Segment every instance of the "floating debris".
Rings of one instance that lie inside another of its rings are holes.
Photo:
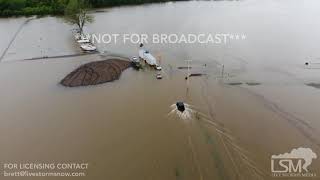
[[[190,75],[185,77],[185,80],[188,80],[189,77],[194,77],[206,75],[207,74],[197,73],[191,73]]]
[[[305,64],[306,66],[314,64],[315,65],[320,65],[320,62],[318,61],[315,62],[315,61],[311,62],[305,62]]]
[[[244,83],[240,82],[230,82],[232,83],[228,83],[228,85],[232,85],[233,86],[238,85],[242,85]]]
[[[198,73],[192,73],[188,76],[190,77],[197,76],[201,76],[206,74]]]
[[[122,72],[123,71],[129,67],[130,67],[131,62],[117,59],[110,59],[108,60],[91,62],[80,66],[65,77],[60,83],[65,86],[70,87],[84,86],[95,85],[113,81],[119,79],[120,76]]]
[[[159,72],[156,76],[157,79],[162,79],[162,76]]]
[[[246,82],[246,84],[250,86],[254,86],[261,85],[261,83],[255,82]]]
[[[192,67],[187,67],[183,66],[181,67],[177,67],[177,69],[192,69]]]
[[[307,83],[306,85],[319,89],[320,89],[320,83]]]
[[[258,82],[244,82],[246,83],[238,82],[231,82],[226,84],[229,84],[227,85],[235,86],[245,84],[249,86],[257,86],[262,84]]]

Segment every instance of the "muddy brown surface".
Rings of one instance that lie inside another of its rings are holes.
[[[62,85],[69,87],[87,86],[100,84],[113,81],[119,79],[122,72],[130,66],[130,62],[128,61],[121,60],[115,59],[110,59],[108,60],[91,62],[80,66],[80,67],[73,71],[64,78],[61,82]]]

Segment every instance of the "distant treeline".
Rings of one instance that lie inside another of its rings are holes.
[[[64,13],[64,9],[66,6],[68,2],[68,0],[0,0],[0,16],[9,16],[30,15],[39,15],[56,14],[54,15],[62,14]]]
[[[142,4],[146,3],[163,2],[173,1],[171,0],[89,0],[93,6],[94,7],[109,7],[113,6],[128,5]],[[182,0],[173,0],[174,1],[184,1]]]
[[[62,15],[69,1],[70,0],[0,0],[0,16],[5,17],[11,16],[30,15]],[[94,8],[103,7],[107,7],[125,5],[130,5],[147,3],[158,2],[166,2],[170,0],[87,0]],[[180,0],[175,0],[178,1]]]

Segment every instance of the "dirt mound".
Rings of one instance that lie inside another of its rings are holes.
[[[123,71],[129,67],[130,67],[131,62],[122,60],[114,59],[110,59],[108,60],[91,62],[80,66],[65,77],[60,83],[65,86],[70,87],[84,86],[100,84],[113,81],[119,79],[120,76],[122,72]]]

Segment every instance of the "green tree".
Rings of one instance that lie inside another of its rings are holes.
[[[25,7],[26,3],[26,1],[24,0],[0,0],[0,10],[20,10]]]
[[[94,17],[92,15],[88,14],[88,9],[91,7],[89,1],[87,0],[69,0],[67,7],[66,5],[65,14],[65,18],[68,23],[73,25],[77,25],[81,34],[83,33],[83,28],[87,23],[91,23],[94,21]]]

